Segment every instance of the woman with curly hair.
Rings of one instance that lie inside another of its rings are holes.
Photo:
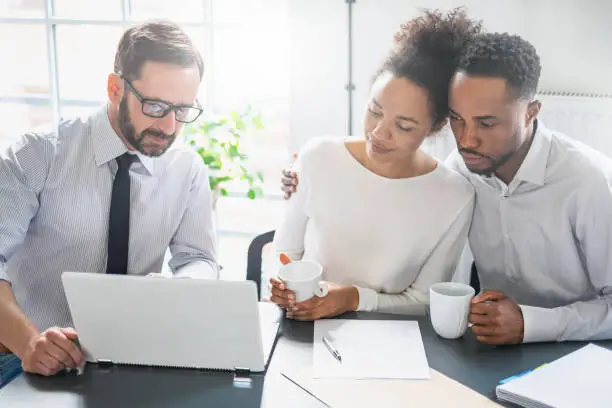
[[[286,204],[286,210],[275,237],[276,250],[294,260],[305,259],[316,261],[324,267],[324,278],[328,283],[328,294],[295,304],[295,296],[279,278],[272,278],[272,301],[287,309],[287,318],[311,320],[357,310],[399,313],[422,313],[428,301],[428,289],[433,283],[450,280],[465,244],[472,217],[474,198],[473,188],[463,177],[420,149],[424,140],[435,135],[447,122],[449,84],[465,46],[480,30],[480,23],[470,20],[460,8],[447,13],[428,11],[402,25],[395,38],[394,46],[374,77],[364,118],[364,137],[318,137],[304,146],[294,167],[300,178],[299,188]],[[305,245],[306,224],[312,224],[313,245]]]

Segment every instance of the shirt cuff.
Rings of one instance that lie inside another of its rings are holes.
[[[359,298],[358,306],[357,311],[374,311],[377,309],[378,297],[378,293],[372,289],[355,286],[358,292]]]
[[[197,261],[188,264],[182,267],[175,272],[174,277],[179,278],[197,278],[202,279],[217,280],[219,277],[218,269],[214,266],[207,262],[203,261]]]
[[[524,324],[524,328],[523,343],[553,341],[557,341],[561,330],[560,323],[560,317],[557,310],[523,305],[519,305],[522,312]]]

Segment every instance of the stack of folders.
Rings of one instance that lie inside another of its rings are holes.
[[[590,344],[567,355],[496,387],[496,396],[501,401],[510,402],[526,408],[561,408],[612,407],[612,397],[609,390],[612,386],[612,351],[594,344]]]

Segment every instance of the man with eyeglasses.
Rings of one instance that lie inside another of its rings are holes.
[[[203,111],[196,97],[204,70],[201,56],[186,34],[176,25],[166,22],[150,22],[128,29],[121,38],[115,58],[114,71],[108,78],[108,105],[86,119],[63,120],[54,131],[27,134],[0,155],[0,347],[0,383],[14,375],[20,364],[25,371],[47,375],[79,366],[85,358],[75,343],[77,338],[60,280],[63,271],[140,275],[161,272],[166,248],[173,254],[169,264],[174,276],[218,279],[210,191],[207,170],[199,157],[190,149],[171,146],[185,124],[195,121]]]

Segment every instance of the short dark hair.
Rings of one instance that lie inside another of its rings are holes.
[[[465,53],[461,59],[458,70],[464,72],[469,76],[491,76],[505,79],[515,93],[515,98],[533,98],[537,90],[541,70],[540,59],[533,45],[519,36],[506,33],[488,33],[478,35],[468,46]]]
[[[199,69],[200,80],[204,72],[204,64],[200,53],[186,33],[177,24],[167,21],[151,21],[129,28],[121,37],[115,57],[114,72],[131,80],[135,80],[139,78],[143,65],[149,61],[174,64],[185,68],[195,66]]]
[[[481,29],[481,22],[469,19],[463,8],[455,8],[446,13],[436,10],[423,10],[422,15],[403,24],[395,36],[395,45],[378,72],[376,76],[388,71],[396,77],[408,79],[428,91],[434,126],[439,126],[444,122],[448,114],[448,92],[451,79],[457,67],[461,55],[464,51],[466,46]]]

